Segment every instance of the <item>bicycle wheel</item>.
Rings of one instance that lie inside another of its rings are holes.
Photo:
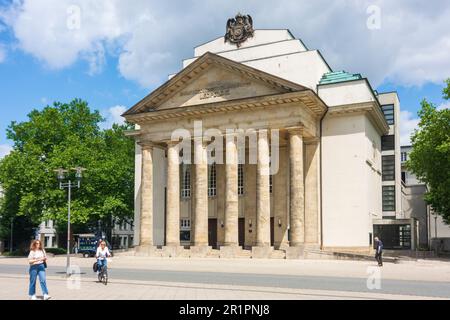
[[[103,273],[103,281],[104,285],[107,285],[108,281],[108,275],[106,267],[105,266]]]

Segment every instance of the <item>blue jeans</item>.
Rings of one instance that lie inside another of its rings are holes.
[[[107,260],[106,258],[104,259],[97,259],[97,265],[98,269],[96,269],[100,272],[102,267],[105,266],[107,266]]]
[[[39,278],[40,284],[42,291],[43,294],[48,294],[48,290],[46,284],[46,277],[45,268],[43,264],[39,264],[35,265],[31,265],[29,271],[30,276],[29,293],[30,296],[35,295],[36,291],[36,282],[38,276]]]

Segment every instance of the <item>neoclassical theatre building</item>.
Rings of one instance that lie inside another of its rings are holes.
[[[367,79],[358,74],[332,70],[318,50],[308,48],[288,30],[253,29],[251,16],[238,15],[227,22],[227,34],[195,48],[193,57],[183,60],[183,69],[122,115],[136,127],[127,133],[136,140],[135,208],[135,242],[137,254],[209,256],[228,257],[246,255],[256,258],[277,256],[289,258],[303,257],[305,253],[330,250],[368,251],[372,247],[374,224],[383,218],[383,201],[390,201],[388,194],[382,202],[382,136],[388,135],[390,129],[380,103],[400,107],[396,93],[378,93],[372,89]],[[177,132],[190,132],[193,138],[181,143]],[[204,135],[195,135],[194,128],[199,124]],[[184,161],[187,152],[197,161]],[[213,131],[217,135],[213,139],[204,133]],[[221,141],[224,150],[215,150]],[[268,167],[276,167],[267,174]],[[242,148],[242,131],[245,143]],[[252,137],[247,132],[257,132]]]

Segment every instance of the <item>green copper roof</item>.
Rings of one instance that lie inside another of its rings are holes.
[[[319,83],[320,84],[328,84],[341,82],[345,81],[362,79],[362,78],[361,74],[353,74],[343,71],[338,71],[334,72],[329,72],[324,74],[321,79]]]

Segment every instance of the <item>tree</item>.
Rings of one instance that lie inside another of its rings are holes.
[[[7,137],[14,142],[13,151],[0,161],[0,182],[6,195],[1,205],[2,224],[12,217],[25,217],[36,225],[48,219],[55,220],[60,229],[64,230],[67,220],[67,190],[59,190],[54,170],[60,167],[71,168],[78,166],[86,168],[80,189],[73,189],[71,221],[76,231],[78,225],[95,225],[98,220],[110,221],[112,216],[122,218],[133,217],[134,176],[134,142],[124,135],[124,130],[129,129],[128,125],[114,125],[111,129],[101,130],[99,125],[103,120],[98,111],[91,111],[86,101],[76,99],[68,103],[56,103],[52,106],[45,107],[42,111],[34,110],[28,115],[28,121],[20,123],[12,122],[7,131]]]
[[[446,108],[438,110],[434,104],[424,99],[421,103],[421,109],[418,113],[420,120],[418,128],[412,135],[412,151],[409,159],[407,163],[408,168],[422,181],[427,184],[429,191],[425,194],[425,199],[435,212],[441,215],[446,223],[450,224],[450,109]],[[446,79],[446,86],[443,91],[444,99],[450,100],[450,79]]]

